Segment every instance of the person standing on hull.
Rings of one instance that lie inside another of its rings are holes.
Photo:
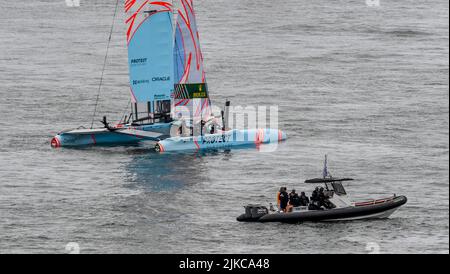
[[[277,200],[280,211],[286,212],[289,200],[289,196],[287,192],[287,188],[285,187],[281,187],[279,193],[278,191]]]
[[[204,130],[206,123],[203,119],[202,119],[200,123],[200,127],[201,127],[200,131],[200,135],[203,136],[204,134]]]
[[[319,194],[319,187],[316,187],[314,191],[312,193],[311,197],[311,201],[309,205],[309,210],[320,210],[321,208]]]
[[[278,210],[281,210],[280,204],[281,202],[280,196],[283,191],[284,187],[280,187],[279,192],[278,190],[276,198]]]
[[[324,207],[326,209],[330,209],[335,208],[335,206],[329,199],[329,197],[325,192],[323,187],[322,186],[319,190],[319,201],[320,207]]]
[[[324,206],[326,198],[324,191],[324,188],[322,187],[319,188],[319,193],[318,198],[320,207]]]
[[[281,210],[280,204],[281,200],[280,199],[280,195],[283,190],[283,187],[280,187],[279,191],[277,192],[276,197],[277,206],[278,210]]]
[[[294,207],[299,207],[300,205],[300,198],[296,192],[296,191],[294,188],[289,195],[289,201],[288,210],[286,211],[290,212],[292,211]]]

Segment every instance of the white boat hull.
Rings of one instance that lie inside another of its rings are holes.
[[[113,145],[136,144],[142,141],[158,141],[165,136],[169,138],[171,123],[161,123],[159,124],[145,125],[136,127],[132,126],[122,126],[112,131],[105,128],[95,129],[80,129],[61,132],[51,139],[51,145],[53,148],[66,147],[79,147],[100,145]]]
[[[280,130],[270,129],[262,129],[240,130],[235,129],[225,132],[201,136],[187,137],[174,137],[163,140],[157,143],[156,147],[156,151],[161,152],[168,152],[192,150],[227,148],[240,146],[261,145],[259,144],[277,143],[286,140],[287,138],[286,134]]]
[[[393,208],[393,209],[378,213],[364,216],[357,217],[345,218],[334,219],[324,220],[325,222],[340,221],[348,221],[359,220],[378,219],[386,219],[390,217],[398,208]]]

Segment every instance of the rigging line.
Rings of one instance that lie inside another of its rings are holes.
[[[175,84],[175,88],[174,97],[175,99],[179,99],[180,97],[180,90],[179,85]]]
[[[100,96],[102,84],[103,84],[104,73],[106,66],[109,51],[112,35],[114,28],[114,24],[117,13],[118,8],[119,0],[117,0],[116,3],[113,19],[111,26],[111,28],[107,45],[107,47],[104,62],[100,80],[98,91],[97,93],[95,106],[91,124],[91,130],[93,127],[95,118],[97,111]]]
[[[128,103],[120,120],[118,123],[121,123],[123,121],[124,123],[128,121],[125,121],[125,116],[129,115],[128,114],[129,107],[131,106],[131,98],[130,98]]]

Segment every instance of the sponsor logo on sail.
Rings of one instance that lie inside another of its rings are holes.
[[[171,77],[170,79],[170,76],[167,76],[163,77],[153,77],[152,80],[153,82],[157,82],[159,81],[163,82],[164,81],[170,81]]]
[[[131,63],[132,66],[145,65],[147,64],[148,58],[134,58],[136,59],[131,59],[130,63]]]
[[[158,94],[154,96],[155,100],[163,100],[167,99],[167,95],[163,94]]]
[[[132,84],[133,82],[133,86],[134,85],[149,84],[151,82],[148,80],[133,80]]]

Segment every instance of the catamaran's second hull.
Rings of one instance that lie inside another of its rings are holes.
[[[52,138],[51,145],[53,148],[66,147],[72,147],[72,148],[96,145],[103,146],[113,145],[136,144],[145,140],[151,140],[156,141],[160,140],[156,136],[169,136],[171,124],[167,123],[168,124],[157,124],[137,127],[123,127],[113,131],[104,128],[98,129],[82,129],[66,131],[59,134]],[[149,138],[147,134],[141,134],[144,133],[150,133],[154,134],[155,138]]]
[[[236,129],[215,134],[209,134],[201,136],[187,137],[175,137],[166,139],[158,142],[155,148],[157,152],[170,152],[194,150],[210,149],[227,148],[240,146],[259,145],[261,144],[276,143],[286,140],[287,138],[286,134],[280,130],[272,129],[261,129],[239,130]]]
[[[68,132],[59,134],[54,137],[51,141],[51,146],[55,148],[64,147],[79,147],[97,145],[115,145],[137,143],[143,139],[131,136],[124,135],[108,131],[109,130],[87,130],[82,132]]]

